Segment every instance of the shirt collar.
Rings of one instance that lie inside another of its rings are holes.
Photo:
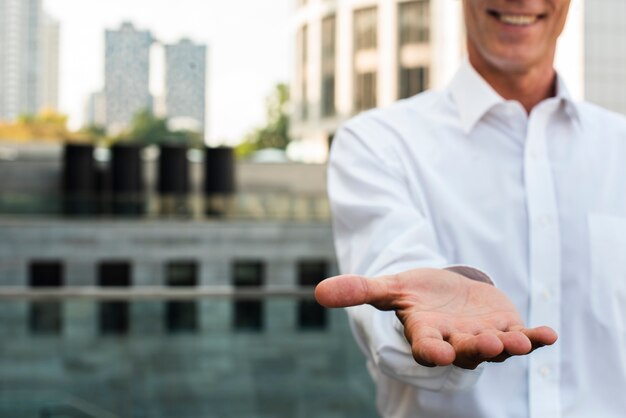
[[[561,76],[557,74],[556,97],[561,99],[561,102],[567,115],[574,121],[579,124],[581,123],[580,115],[578,108],[569,91],[565,82]]]
[[[497,93],[489,83],[477,72],[466,57],[463,61],[459,69],[450,84],[450,90],[459,110],[462,127],[466,134],[470,132],[481,118],[491,109],[498,104],[505,102],[505,99]],[[576,121],[580,121],[577,107],[572,99],[564,81],[561,76],[557,75],[556,97],[563,103],[565,111],[568,116]]]

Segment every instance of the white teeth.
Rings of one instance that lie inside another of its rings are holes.
[[[536,15],[512,15],[500,14],[498,19],[504,23],[521,26],[528,25],[532,24],[536,22],[538,18]]]

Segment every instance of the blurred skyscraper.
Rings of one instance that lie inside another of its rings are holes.
[[[106,99],[104,91],[99,91],[91,94],[88,99],[86,104],[85,113],[85,126],[90,126],[90,125],[102,127],[106,126]]]
[[[172,128],[189,130],[204,133],[205,127],[206,93],[206,45],[196,44],[187,39],[182,39],[179,43],[165,46],[165,111]]]
[[[43,108],[57,108],[58,102],[59,31],[59,23],[44,13],[41,0],[0,0],[0,120],[13,120],[22,114],[35,114]]]
[[[41,24],[41,74],[40,97],[39,108],[57,109],[59,100],[59,56],[60,34],[60,27],[59,22],[44,12]]]
[[[118,133],[128,127],[134,115],[142,109],[152,109],[152,98],[149,91],[150,63],[150,49],[153,39],[149,31],[137,31],[130,22],[124,22],[118,30],[107,30],[105,41],[105,86],[106,108],[106,127],[109,133]]]
[[[585,98],[613,110],[626,114],[626,45],[624,41],[626,37],[626,2],[622,0],[586,0],[584,4],[584,41],[584,84]]]

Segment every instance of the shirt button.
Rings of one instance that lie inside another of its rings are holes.
[[[543,298],[543,299],[547,301],[547,300],[551,299],[552,295],[551,291],[548,289],[544,289],[541,294]]]
[[[550,373],[550,369],[548,366],[544,366],[539,369],[540,376],[547,377]]]
[[[552,217],[549,215],[544,215],[537,217],[537,221],[538,226],[543,227],[547,227],[551,225],[552,223]]]

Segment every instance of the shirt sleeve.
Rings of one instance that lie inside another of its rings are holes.
[[[371,277],[399,272],[421,267],[446,268],[473,279],[490,282],[487,275],[469,266],[451,266],[439,251],[437,239],[428,215],[428,209],[419,190],[408,182],[407,173],[403,172],[401,159],[388,143],[393,139],[389,133],[374,124],[360,128],[358,132],[367,132],[368,142],[353,129],[344,128],[335,135],[328,170],[328,191],[332,210],[335,245],[341,272],[359,274]],[[369,363],[388,376],[420,388],[431,390],[461,390],[472,386],[478,379],[482,371],[482,365],[472,371],[453,366],[429,368],[419,365],[413,358],[401,324],[394,312],[382,312],[368,305],[347,308],[353,332]],[[375,144],[370,140],[376,138]]]

